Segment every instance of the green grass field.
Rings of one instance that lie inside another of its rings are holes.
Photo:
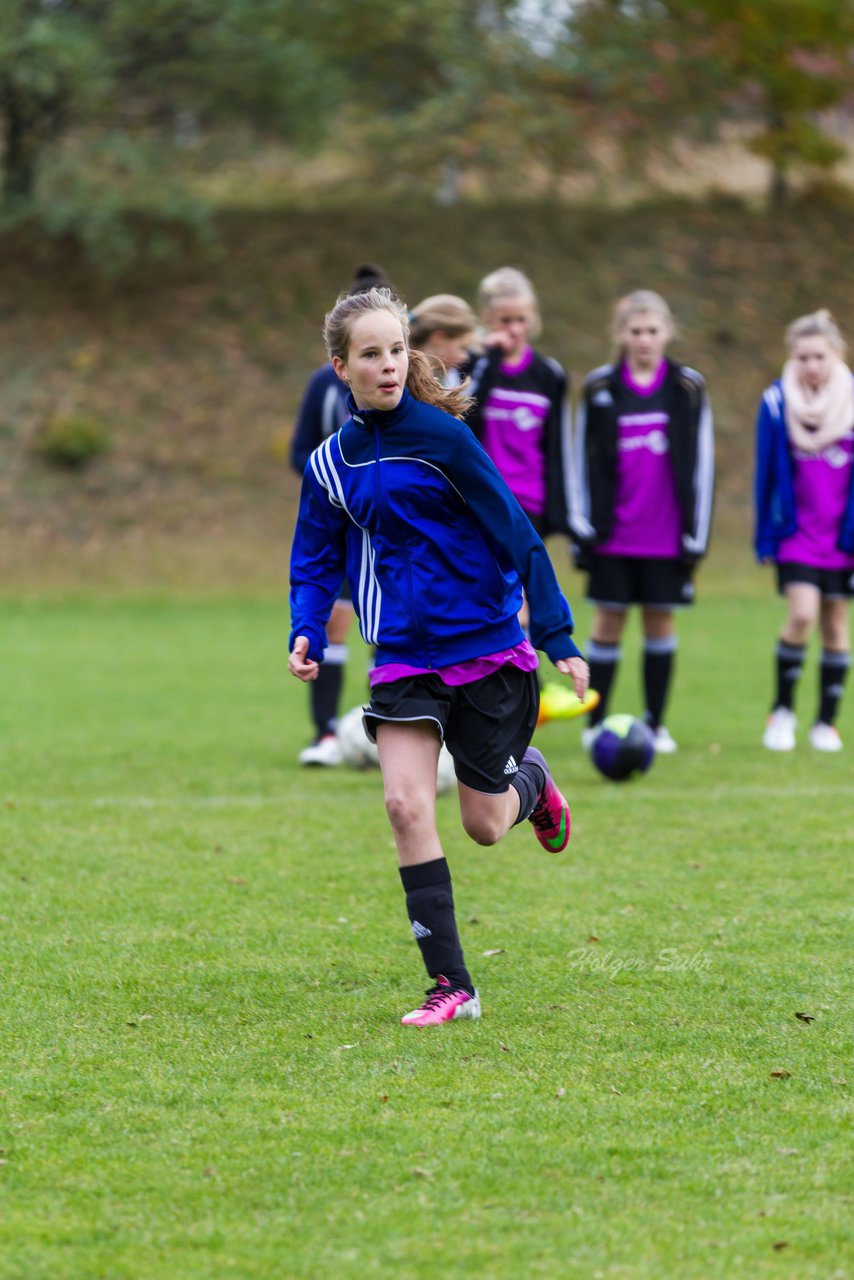
[[[420,1033],[397,1024],[426,984],[407,923],[377,774],[299,772],[294,757],[309,735],[305,691],[286,675],[286,604],[272,601],[6,602],[0,605],[3,767],[0,927],[0,1277],[4,1280],[207,1280],[236,1277],[652,1278],[841,1280],[854,1274],[850,953],[852,925],[851,800],[854,783],[854,696],[839,722],[850,748],[839,756],[772,756],[757,746],[770,694],[771,651],[781,607],[750,579],[746,588],[721,582],[682,623],[677,686],[669,724],[682,749],[636,784],[606,784],[579,750],[579,725],[550,725],[537,736],[574,808],[574,836],[566,854],[549,860],[526,827],[488,851],[465,840],[452,796],[439,805],[468,959],[484,1000],[483,1020]],[[633,624],[613,709],[637,711],[637,634]],[[815,704],[814,650],[800,696],[803,722]],[[362,698],[364,663],[351,663],[348,706]]]

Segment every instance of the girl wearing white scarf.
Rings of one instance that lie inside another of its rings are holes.
[[[757,549],[762,560],[776,560],[779,590],[788,601],[788,614],[776,648],[777,685],[774,705],[762,741],[769,750],[788,751],[795,747],[794,695],[811,632],[818,626],[822,643],[818,712],[808,734],[811,745],[819,751],[836,752],[843,745],[835,723],[847,671],[851,663],[847,603],[854,594],[854,491],[851,484],[854,459],[854,376],[845,362],[845,344],[833,317],[825,310],[797,319],[787,330],[789,356],[780,379],[764,396],[758,425],[760,466]],[[772,507],[789,514],[777,532],[765,517]],[[784,449],[773,447],[775,433],[785,432]],[[779,464],[788,447],[789,469]]]

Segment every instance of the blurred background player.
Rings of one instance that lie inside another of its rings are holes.
[[[637,603],[642,609],[645,718],[654,733],[656,752],[671,753],[678,748],[662,721],[671,683],[677,642],[673,610],[694,603],[693,568],[707,550],[713,493],[713,421],[703,378],[696,371],[665,357],[665,350],[675,330],[669,306],[657,293],[644,290],[631,293],[616,304],[613,333],[618,351],[615,361],[592,372],[585,381],[577,418],[570,482],[572,532],[578,566],[589,570],[588,597],[596,607],[589,650],[591,685],[602,697],[581,737],[588,747],[606,713],[621,654],[620,643],[629,607]]]
[[[755,550],[762,563],[776,562],[778,588],[787,600],[787,616],[776,647],[776,694],[762,739],[766,749],[789,752],[795,745],[794,695],[810,635],[818,624],[822,644],[817,715],[808,735],[811,745],[819,751],[836,752],[843,746],[835,721],[851,659],[847,605],[854,592],[854,490],[852,486],[852,449],[854,445],[854,378],[844,359],[846,347],[839,329],[828,310],[795,319],[786,332],[788,355],[781,378],[764,391],[757,422],[756,523]]]
[[[310,704],[315,738],[298,756],[299,763],[308,766],[337,766],[343,761],[335,732],[348,657],[347,639],[353,611],[346,579],[342,584],[341,595],[335,604],[327,626],[328,646],[317,679],[310,684]],[[326,363],[311,375],[302,399],[293,433],[291,452],[292,467],[301,476],[312,451],[339,428],[349,415],[346,405],[347,390],[335,373],[331,363]],[[383,269],[371,264],[362,264],[355,269],[353,282],[347,292],[351,295],[364,292],[376,286],[390,287]]]
[[[568,378],[556,360],[542,356],[530,344],[542,329],[536,296],[528,276],[513,268],[503,266],[483,279],[478,290],[478,307],[486,332],[481,339],[483,353],[474,363],[468,388],[474,402],[465,417],[541,537],[569,531],[566,491],[565,450],[568,437],[567,401]]]
[[[530,343],[542,330],[534,286],[524,273],[512,267],[502,267],[482,279],[478,291],[478,305],[485,334],[481,335],[482,354],[472,363],[468,390],[474,401],[465,417],[541,537],[569,532],[566,476],[569,424],[567,404],[568,378],[560,363],[537,352]],[[579,713],[582,709],[570,688],[552,683],[544,685],[541,698],[541,721]],[[527,628],[527,602],[519,615],[523,626]]]
[[[476,345],[477,318],[469,305],[464,299],[452,294],[437,294],[423,299],[409,312],[410,330],[410,345],[421,350],[438,364],[437,371],[444,386],[449,389],[462,384],[465,370],[472,364]]]

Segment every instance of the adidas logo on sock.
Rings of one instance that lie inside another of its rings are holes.
[[[424,926],[416,920],[412,922],[412,929],[415,939],[422,939],[432,937],[432,933],[430,929]]]
[[[506,763],[503,771],[505,775],[511,775],[518,772],[518,766],[513,756],[511,755]]]

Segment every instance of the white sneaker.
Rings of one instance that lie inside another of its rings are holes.
[[[585,727],[581,733],[581,745],[584,750],[590,750],[599,731],[599,725]]]
[[[654,749],[657,754],[674,754],[678,749],[678,745],[672,737],[667,728],[660,724],[654,732]]]
[[[315,743],[301,751],[298,758],[300,765],[334,767],[340,765],[343,759],[340,746],[337,737],[333,734],[324,736]]]
[[[809,729],[809,739],[812,746],[816,749],[823,752],[837,752],[843,749],[843,744],[838,731],[835,726],[822,722],[818,722]]]
[[[796,745],[795,732],[797,720],[793,711],[784,707],[777,707],[772,712],[767,721],[762,740],[764,746],[769,750],[781,752],[794,750]]]

